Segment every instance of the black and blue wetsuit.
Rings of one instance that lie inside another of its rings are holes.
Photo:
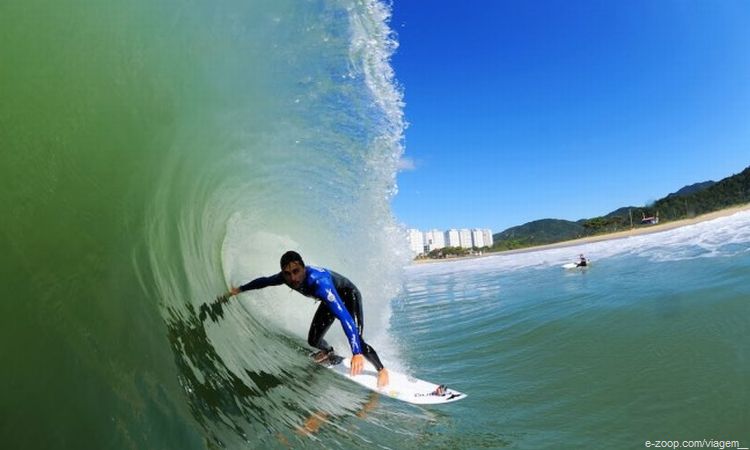
[[[326,269],[309,266],[305,266],[305,278],[300,287],[294,290],[304,295],[321,301],[312,321],[308,335],[308,344],[319,349],[329,352],[334,350],[323,338],[335,319],[339,320],[347,337],[353,354],[362,354],[378,370],[382,370],[383,366],[375,350],[362,339],[363,329],[362,297],[356,286],[345,277],[337,273]],[[285,284],[283,276],[280,272],[272,276],[258,278],[240,286],[240,292]]]

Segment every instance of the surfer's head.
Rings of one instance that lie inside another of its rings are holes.
[[[282,270],[286,265],[292,262],[297,262],[304,267],[304,262],[301,256],[296,252],[291,250],[284,253],[281,257],[280,262],[280,266]]]
[[[282,275],[286,284],[295,290],[300,287],[305,277],[305,266],[301,256],[296,252],[292,251],[288,251],[283,254],[280,260]]]

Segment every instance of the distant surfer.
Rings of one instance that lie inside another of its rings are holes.
[[[588,265],[588,264],[587,260],[583,254],[580,254],[579,256],[579,260],[576,264],[576,267],[584,267]]]
[[[260,289],[284,284],[301,294],[321,301],[312,321],[308,335],[308,344],[321,350],[314,355],[315,362],[325,362],[333,352],[333,348],[323,338],[336,318],[340,321],[348,340],[352,353],[350,374],[353,376],[362,373],[365,357],[378,371],[377,383],[379,388],[388,385],[389,377],[375,350],[364,341],[362,336],[363,330],[362,297],[358,289],[350,280],[332,270],[305,265],[300,255],[293,251],[287,251],[280,259],[281,272],[270,276],[257,278],[239,287],[232,287],[226,296],[230,297],[246,291]]]

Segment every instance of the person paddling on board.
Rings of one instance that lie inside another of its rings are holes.
[[[579,257],[580,259],[578,263],[576,263],[576,267],[583,267],[587,266],[587,260],[583,254],[580,254]]]
[[[246,291],[260,289],[284,284],[303,295],[322,301],[313,317],[308,334],[308,344],[321,350],[313,356],[316,362],[324,362],[333,352],[333,348],[323,338],[336,318],[340,321],[348,340],[352,353],[350,374],[354,376],[362,373],[365,357],[378,371],[377,381],[378,388],[386,386],[389,382],[388,372],[383,365],[374,349],[362,339],[363,327],[362,298],[358,289],[350,280],[332,270],[305,265],[300,255],[293,251],[287,251],[280,259],[281,272],[270,276],[257,278],[239,287],[232,287],[226,296],[231,297]]]

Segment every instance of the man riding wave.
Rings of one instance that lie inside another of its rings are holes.
[[[340,321],[352,351],[350,375],[362,374],[365,358],[376,368],[379,388],[387,385],[389,381],[388,372],[383,365],[374,349],[363,340],[363,328],[362,297],[358,289],[350,280],[332,270],[305,265],[300,255],[293,251],[287,251],[280,259],[281,272],[270,276],[257,278],[239,287],[232,287],[226,296],[231,297],[246,291],[260,289],[284,284],[301,294],[321,301],[312,321],[308,334],[308,344],[320,350],[314,357],[316,362],[324,362],[333,352],[333,348],[323,338],[336,318]]]

